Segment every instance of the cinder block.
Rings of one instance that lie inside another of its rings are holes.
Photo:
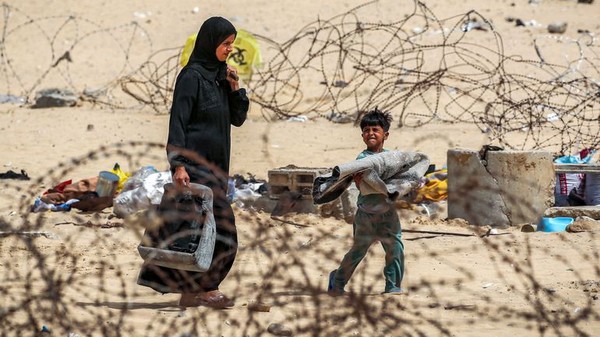
[[[302,199],[312,199],[312,189],[314,179],[319,175],[327,173],[331,170],[330,169],[324,168],[301,168],[293,165],[279,168],[268,171],[268,175],[269,197],[272,199],[278,199],[281,194],[287,191],[300,193],[302,195]]]

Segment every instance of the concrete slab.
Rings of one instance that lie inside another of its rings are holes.
[[[503,227],[520,225],[524,223],[537,223],[543,215],[545,210],[554,204],[554,196],[555,176],[551,153],[540,151],[488,151],[485,158],[480,158],[479,152],[466,149],[452,149],[447,152],[448,176],[448,218],[462,218],[474,225],[488,225],[496,227]]]
[[[586,216],[596,220],[600,220],[600,206],[578,206],[574,207],[552,207],[547,209],[544,213],[544,217],[560,217],[558,216],[571,217],[576,218],[580,216]]]

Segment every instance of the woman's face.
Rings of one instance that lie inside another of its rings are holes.
[[[222,62],[226,61],[228,55],[232,52],[233,48],[233,43],[235,39],[235,34],[233,34],[229,36],[217,47],[216,52],[216,56],[218,60]]]

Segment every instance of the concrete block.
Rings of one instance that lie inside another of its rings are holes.
[[[330,169],[322,168],[302,168],[291,165],[279,168],[268,171],[268,175],[269,197],[273,199],[278,199],[285,192],[295,192],[300,194],[302,199],[312,199],[312,189],[314,179],[319,175],[327,173]]]
[[[498,227],[516,226],[525,223],[538,223],[547,208],[552,206],[554,202],[554,194],[555,176],[551,153],[539,151],[488,151],[485,158],[480,158],[479,152],[465,149],[450,149],[447,154],[448,176],[448,218],[462,218],[474,225],[488,225]]]

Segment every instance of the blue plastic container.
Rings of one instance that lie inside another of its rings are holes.
[[[571,217],[557,217],[551,218],[547,217],[543,217],[537,227],[537,231],[550,232],[560,232],[565,231],[567,226],[574,222],[574,219]]]

